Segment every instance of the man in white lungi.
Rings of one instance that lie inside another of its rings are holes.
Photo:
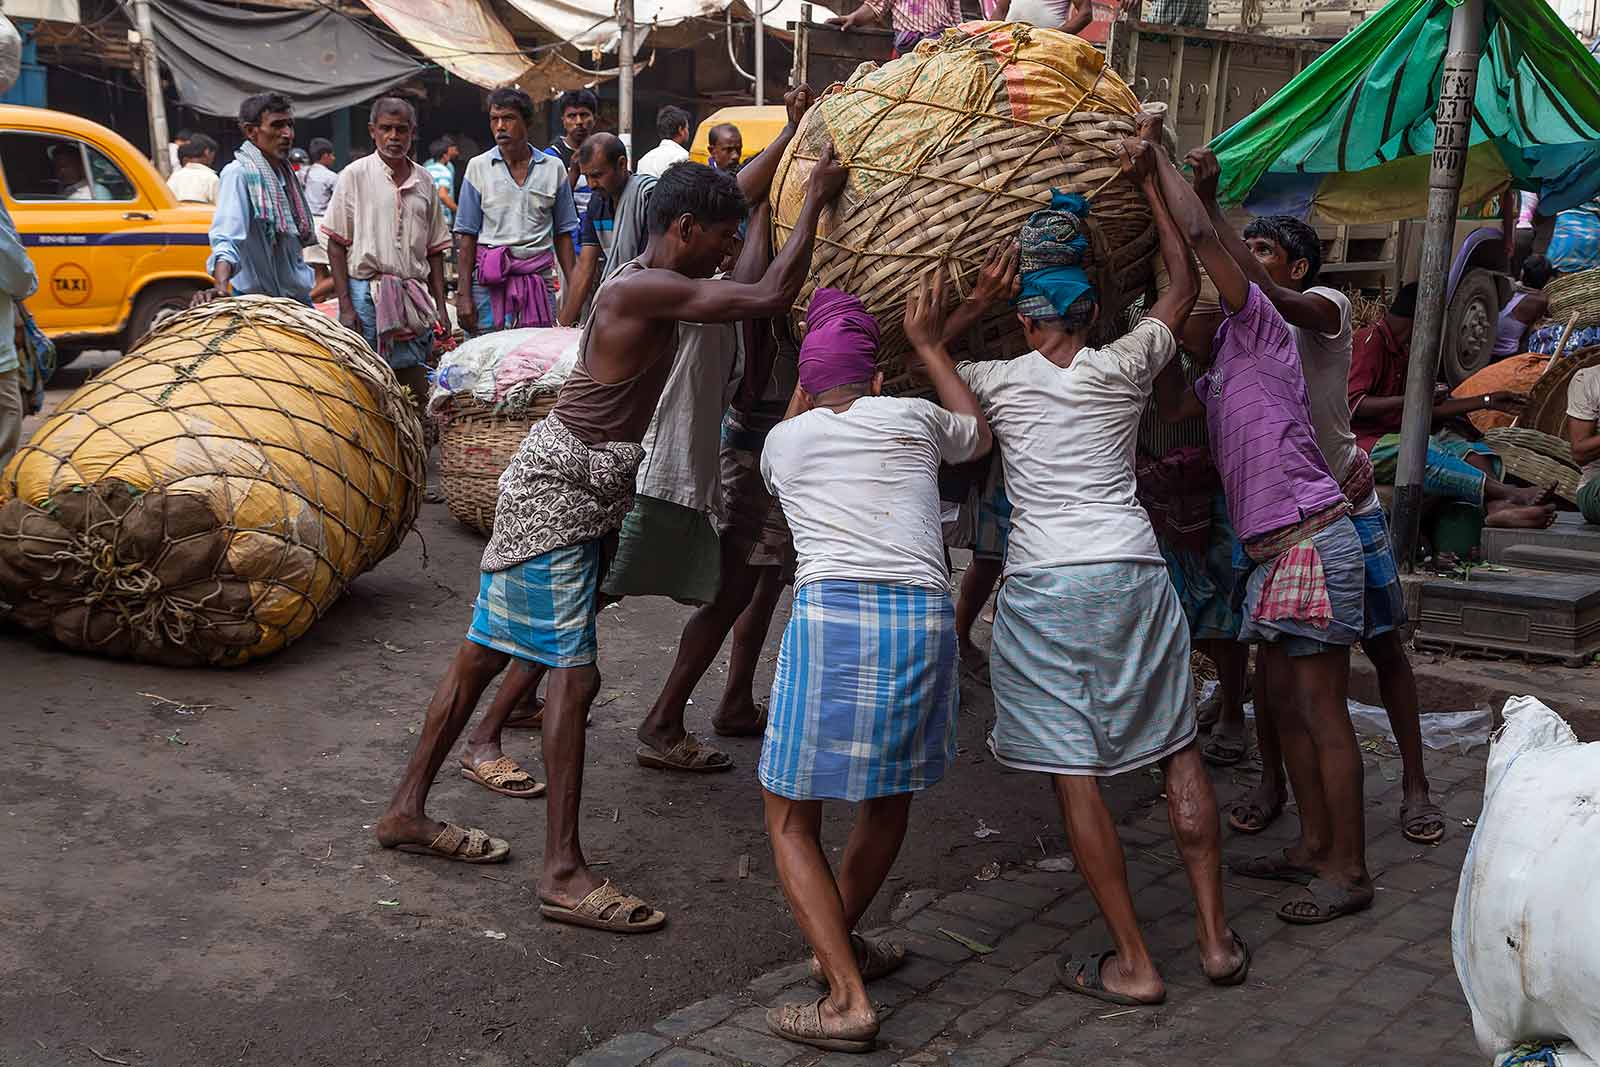
[[[1197,746],[1186,622],[1147,515],[1137,502],[1134,463],[1138,425],[1157,374],[1176,352],[1175,332],[1196,299],[1197,280],[1187,247],[1154,185],[1147,141],[1131,140],[1122,145],[1123,166],[1150,203],[1170,284],[1131,333],[1097,350],[1086,343],[1100,308],[1087,272],[1089,203],[1080,195],[1053,192],[1050,207],[1032,214],[1021,233],[1022,288],[1016,305],[1031,352],[1014,360],[963,363],[956,369],[977,396],[1001,454],[1012,522],[993,632],[990,670],[997,717],[988,743],[999,761],[1009,767],[1051,774],[1073,851],[1112,935],[1113,949],[1061,962],[1064,988],[1114,1004],[1143,1005],[1163,1002],[1166,989],[1140,932],[1114,822],[1100,792],[1100,779],[1158,763],[1165,775],[1171,825],[1196,899],[1202,969],[1215,984],[1236,986],[1248,974],[1249,950],[1226,923],[1221,895],[1218,807]]]
[[[990,435],[972,392],[959,380],[941,339],[944,287],[925,279],[906,312],[906,332],[941,402],[881,396],[882,375],[876,368],[878,325],[854,295],[823,287],[814,292],[798,363],[799,382],[785,420],[769,433],[760,459],[762,473],[791,527],[798,559],[792,614],[782,640],[759,771],[777,872],[792,911],[816,955],[811,972],[829,991],[814,1001],[778,1006],[768,1013],[768,1028],[788,1040],[840,1051],[868,1051],[878,1032],[877,1012],[863,985],[904,963],[903,948],[852,932],[888,874],[904,838],[912,795],[939,780],[955,756],[959,692],[954,611],[943,546],[938,481],[939,464],[965,462],[989,451]],[[820,843],[822,805],[829,799],[859,804],[856,822],[835,875]]]

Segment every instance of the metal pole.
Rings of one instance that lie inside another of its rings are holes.
[[[752,0],[754,20],[754,103],[758,107],[764,105],[764,17],[763,6],[766,0]]]
[[[152,147],[151,152],[152,159],[163,178],[169,177],[172,169],[168,146],[169,141],[168,128],[152,19],[150,13],[150,0],[133,0],[132,6],[142,54],[143,74],[147,97],[148,117]]]
[[[1483,0],[1465,0],[1453,10],[1436,114],[1436,133],[1429,178],[1429,200],[1419,268],[1419,289],[1412,334],[1395,492],[1393,524],[1397,559],[1402,569],[1411,570],[1418,541],[1428,438],[1431,431],[1434,386],[1436,381],[1450,257],[1468,146],[1483,27]]]
[[[634,0],[617,0],[617,20],[619,28],[619,101],[618,136],[628,148],[631,158],[634,100],[634,70],[635,60],[634,37]]]

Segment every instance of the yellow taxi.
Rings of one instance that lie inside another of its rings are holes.
[[[711,128],[726,123],[739,128],[741,136],[741,163],[751,159],[776,139],[788,122],[784,106],[736,106],[722,108],[708,116],[698,125],[690,144],[690,160],[702,163],[709,163],[709,132]]]
[[[208,205],[179,204],[151,162],[132,144],[108,128],[71,114],[37,108],[0,104],[0,192],[39,277],[39,291],[25,302],[41,329],[62,346],[64,359],[85,347],[127,348],[148,330],[162,310],[186,306],[193,291],[211,285],[205,269],[212,209]]]

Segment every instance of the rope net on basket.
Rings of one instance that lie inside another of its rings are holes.
[[[76,649],[163,663],[234,665],[277,650],[302,635],[354,579],[397,548],[417,517],[424,475],[423,428],[395,375],[358,335],[293,300],[240,296],[166,318],[122,358],[71,395],[19,451],[0,479],[0,595],[18,622]]]
[[[778,168],[773,189],[775,248],[792,234],[812,168],[828,139],[851,174],[844,193],[820,226],[808,281],[793,309],[800,333],[812,292],[823,285],[852,292],[877,317],[882,332],[879,359],[889,393],[918,388],[903,360],[907,350],[901,323],[906,295],[924,272],[939,262],[950,264],[958,293],[968,292],[988,252],[998,241],[1015,235],[1032,212],[1047,204],[1052,187],[1090,197],[1091,276],[1099,291],[1102,322],[1110,321],[1149,285],[1156,238],[1150,213],[1139,189],[1121,177],[1115,146],[1136,133],[1137,99],[1093,47],[1075,36],[1018,23],[967,23],[881,67],[864,63],[845,84],[832,86],[807,114]],[[1011,308],[1001,307],[980,328],[988,355],[998,355],[1020,331]]]

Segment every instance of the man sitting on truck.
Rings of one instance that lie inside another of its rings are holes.
[[[289,168],[286,158],[294,140],[294,120],[291,101],[281,93],[263,93],[248,97],[240,104],[239,121],[245,140],[221,174],[216,207],[209,236],[211,252],[207,265],[215,286],[195,293],[194,306],[231,294],[286,297],[310,305],[313,272],[304,260],[303,249],[316,244],[313,217],[302,187]]]

